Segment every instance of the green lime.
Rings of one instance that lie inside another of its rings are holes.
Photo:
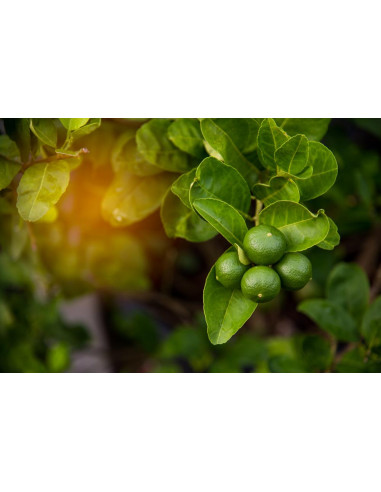
[[[260,265],[271,265],[280,260],[286,251],[287,243],[285,237],[281,231],[272,226],[260,225],[250,229],[246,234],[243,242],[244,250],[249,259],[255,264]]]
[[[312,266],[310,261],[304,254],[292,252],[294,253],[287,253],[274,267],[280,278],[281,279],[282,287],[288,290],[298,290],[305,286],[311,278],[312,274]]]
[[[243,275],[248,269],[250,265],[243,265],[239,260],[238,253],[234,251],[230,251],[221,255],[217,261],[215,265],[216,274],[216,278],[224,287],[233,289],[240,287],[241,279]]]
[[[272,268],[265,266],[256,266],[249,269],[242,277],[241,284],[242,293],[247,297],[259,303],[270,301],[277,296],[280,291],[281,285],[280,279],[277,273]]]

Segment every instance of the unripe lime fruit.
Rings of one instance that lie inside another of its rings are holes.
[[[286,251],[287,243],[285,237],[281,231],[272,226],[260,225],[250,229],[245,235],[243,243],[244,250],[248,258],[256,265],[271,265],[280,260]]]
[[[250,265],[243,265],[239,260],[238,253],[234,251],[230,251],[223,254],[217,261],[215,265],[216,274],[216,278],[224,287],[233,289],[240,287],[241,279],[243,275],[248,269]]]
[[[249,269],[242,277],[241,284],[242,293],[247,297],[259,303],[267,302],[275,298],[280,291],[281,285],[280,279],[277,273],[272,268],[265,266],[256,266]]]
[[[311,278],[312,274],[312,266],[310,260],[303,254],[294,252],[285,254],[281,260],[276,264],[274,266],[275,271],[277,272],[281,280],[282,287],[288,290],[298,290],[305,286]]]

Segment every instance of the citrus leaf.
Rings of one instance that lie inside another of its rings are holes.
[[[16,144],[19,150],[22,162],[28,162],[31,150],[31,137],[29,123],[29,118],[24,118],[12,119],[4,118],[4,126],[7,134]]]
[[[330,150],[322,144],[318,142],[310,142],[309,147],[309,153],[308,166],[312,166],[313,171],[311,176],[303,178],[296,176],[293,178],[298,186],[300,192],[301,200],[304,201],[310,200],[323,194],[331,188],[337,178],[338,168],[336,158]]]
[[[251,200],[251,195],[249,187],[246,181],[236,169],[212,157],[206,157],[197,168],[195,176],[195,180],[191,186],[189,195],[191,204],[195,200],[203,198],[215,198],[228,203],[235,208],[245,214],[249,211]]]
[[[17,191],[17,206],[20,216],[27,221],[36,221],[45,215],[51,207],[57,203],[69,184],[70,170],[68,163],[64,160],[47,163],[38,163],[31,166],[25,171],[20,181]]]
[[[300,174],[307,165],[309,152],[309,146],[308,139],[303,135],[295,135],[295,136],[285,141],[275,152],[275,162],[278,167],[284,171],[292,175]]]
[[[89,118],[60,118],[60,120],[62,124],[67,130],[72,131],[77,130],[85,125],[86,125],[89,120]]]
[[[224,118],[215,119],[209,118],[203,118],[201,121],[201,130],[204,137],[210,146],[222,156],[225,163],[237,169],[244,178],[246,179],[250,186],[255,183],[258,170],[254,164],[243,154],[248,152],[256,147],[256,137],[259,125],[258,119]]]
[[[124,170],[129,171],[129,172],[138,176],[148,176],[158,174],[163,170],[148,162],[143,158],[142,154],[138,151],[135,138],[135,131],[131,129],[132,130],[125,131],[117,140],[113,149],[111,159],[113,169],[115,173]]]
[[[106,192],[102,202],[102,212],[103,216],[112,226],[123,227],[130,225],[143,219],[158,209],[167,190],[175,178],[175,175],[171,173],[164,173],[154,176],[139,177],[132,174],[127,171],[121,171],[115,175],[114,179]]]
[[[183,118],[178,118],[168,127],[168,137],[174,145],[183,151],[199,159],[206,157],[206,150],[205,150],[203,137],[200,128],[200,123],[197,119]]]
[[[206,241],[216,236],[217,234],[216,230],[199,216],[196,212],[185,206],[181,200],[169,190],[168,190],[162,203],[161,210],[161,219],[166,233],[168,237],[177,237],[185,239],[191,242],[201,242]]]
[[[265,208],[259,215],[259,224],[271,225],[282,231],[286,238],[288,245],[287,251],[294,252],[308,249],[324,240],[328,233],[329,229],[329,221],[323,210],[319,210],[317,214],[311,213],[307,208],[300,204],[290,201],[278,201]]]
[[[363,336],[367,342],[369,346],[377,346],[381,344],[381,296],[378,296],[368,308],[364,315],[361,327],[361,332]]]
[[[330,274],[327,283],[327,298],[336,304],[341,306],[345,310],[352,315],[357,322],[360,322],[369,302],[369,281],[364,271],[357,264],[341,263],[336,265]]]
[[[265,118],[260,126],[258,134],[258,155],[261,162],[264,167],[272,171],[276,171],[275,153],[280,146],[288,140],[288,136],[275,122],[272,118]]]
[[[204,198],[193,201],[193,206],[197,212],[223,236],[228,241],[233,245],[236,243],[241,247],[243,247],[243,238],[248,230],[245,221],[236,209],[227,203],[213,198]]]
[[[207,326],[208,336],[212,344],[221,344],[227,342],[244,324],[251,316],[257,307],[257,303],[246,298],[239,289],[225,289],[216,279],[215,265],[213,266],[206,280],[203,294],[204,310]]]
[[[318,141],[322,139],[326,132],[328,128],[330,122],[330,118],[275,118],[276,123],[280,126],[286,131],[288,135],[293,136],[299,134],[303,134],[310,140],[314,140]]]
[[[328,300],[322,299],[311,299],[304,301],[298,305],[298,310],[309,317],[323,330],[329,333],[339,340],[342,341],[355,341],[359,339],[356,323],[352,316],[340,306]]]
[[[13,179],[21,169],[20,153],[16,144],[8,135],[0,135],[0,190],[1,190],[9,186]]]
[[[255,197],[262,201],[265,206],[267,206],[280,200],[288,200],[296,202],[299,202],[300,196],[298,187],[292,179],[287,177],[275,176],[270,181],[268,185],[262,184],[256,184],[253,188],[253,193]]]
[[[7,158],[2,156],[1,147],[0,143],[0,190],[1,190],[9,186],[13,179],[21,169],[21,164],[14,160],[11,160]],[[0,140],[4,136],[0,136]]]
[[[76,141],[81,138],[93,132],[100,127],[101,122],[101,118],[91,118],[85,126],[79,127],[79,128],[68,133],[67,141],[66,142],[65,147],[69,147],[71,145]]]
[[[57,129],[52,119],[46,118],[34,118],[30,120],[30,129],[34,134],[42,143],[51,147],[55,148],[57,144]]]
[[[303,179],[311,177],[313,173],[313,168],[311,165],[307,165],[303,171],[297,175],[297,177],[298,178]],[[292,178],[296,177],[296,176],[292,175]]]
[[[340,236],[338,232],[338,229],[336,225],[331,218],[328,218],[329,222],[329,231],[325,239],[320,243],[317,246],[322,249],[327,250],[333,250],[340,242]]]
[[[148,162],[164,170],[175,172],[186,172],[193,168],[197,163],[193,157],[177,148],[168,137],[168,129],[172,121],[165,119],[153,119],[143,125],[137,130],[136,137],[137,147],[139,151]]]
[[[377,373],[381,372],[381,365],[380,361],[376,360],[369,360],[369,356],[367,356],[366,350],[364,346],[359,346],[343,354],[336,366],[336,371],[340,373]]]
[[[189,208],[192,208],[189,197],[190,193],[190,188],[195,179],[196,173],[196,169],[193,169],[187,173],[182,174],[172,185],[172,191],[176,196],[180,198],[184,205]]]
[[[239,245],[235,243],[234,246],[237,252],[239,260],[243,265],[247,265],[251,264],[251,262],[247,257],[245,252]]]

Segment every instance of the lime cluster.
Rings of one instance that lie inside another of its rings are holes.
[[[286,239],[281,231],[272,226],[260,225],[250,229],[246,234],[243,243],[243,248],[246,255],[251,264],[246,265],[241,262],[237,252],[229,251],[223,254],[217,261],[215,266],[216,278],[224,287],[232,289],[241,289],[245,296],[259,303],[267,302],[275,298],[282,288],[289,290],[298,290],[305,286],[311,278],[312,268],[310,261],[305,255],[296,252],[286,253],[287,245]]]

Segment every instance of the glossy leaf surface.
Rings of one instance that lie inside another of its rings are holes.
[[[257,307],[257,303],[246,298],[239,289],[232,290],[224,288],[216,279],[215,267],[213,266],[206,280],[203,296],[204,304],[204,311],[207,324],[208,336],[210,340],[213,344],[221,344],[227,342],[243,325],[251,316]]]
[[[56,204],[68,186],[70,173],[70,169],[68,163],[64,160],[60,160],[55,162],[34,164],[25,171],[20,181],[17,191],[17,207],[21,217],[27,221],[36,221],[45,215],[52,206]]]
[[[253,188],[253,192],[256,198],[262,201],[265,206],[267,206],[280,200],[288,200],[296,202],[299,202],[300,196],[298,187],[292,179],[287,177],[275,176],[270,181],[268,185],[262,184],[256,184]]]
[[[208,157],[201,162],[196,171],[195,176],[196,179],[191,186],[190,191],[190,202],[202,198],[214,198],[229,203],[231,206],[244,213],[249,211],[251,200],[251,194],[247,182],[235,168],[231,167],[212,157]]]
[[[223,236],[229,242],[233,245],[236,244],[243,248],[243,239],[248,229],[244,220],[237,210],[227,203],[220,200],[209,198],[194,200],[193,205],[197,212]]]
[[[307,208],[300,204],[290,201],[279,201],[267,207],[259,214],[259,223],[273,226],[281,230],[286,237],[288,245],[288,251],[292,252],[301,251],[308,249],[324,240],[328,233],[329,229],[329,222],[327,217],[323,211],[320,211],[316,214],[311,213]]]

